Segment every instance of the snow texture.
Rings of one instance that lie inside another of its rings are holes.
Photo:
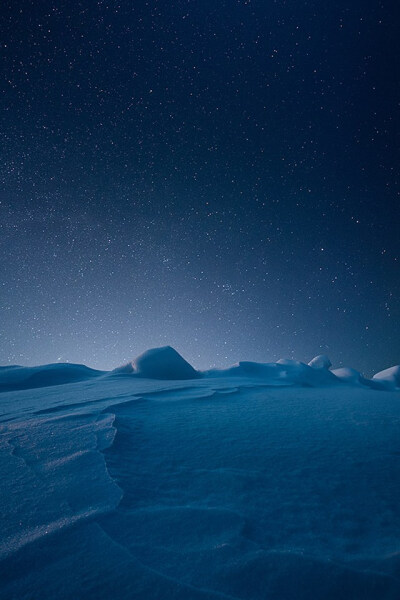
[[[0,397],[0,512],[0,597],[4,600],[110,600],[221,600],[396,600],[400,597],[399,554],[400,524],[400,399],[397,368],[384,371],[371,380],[389,386],[393,393],[378,393],[351,368],[331,373],[323,360],[317,366],[286,360],[268,364],[240,363],[230,369],[188,379],[149,379],[149,373],[188,375],[192,372],[169,350],[147,353],[126,372],[91,375],[82,381],[4,392]],[[24,380],[16,370],[14,380],[7,373],[2,382],[20,386]],[[162,355],[167,359],[164,372],[159,366]],[[46,382],[45,367],[38,370]]]

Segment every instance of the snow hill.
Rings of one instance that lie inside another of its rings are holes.
[[[154,379],[172,380],[195,379],[201,374],[193,368],[176,350],[169,346],[151,349],[145,352],[129,363],[115,370],[114,373],[131,374],[142,377]]]
[[[243,361],[227,369],[213,369],[206,371],[199,371],[192,367],[173,347],[168,346],[148,350],[129,363],[108,372],[95,370],[82,365],[59,363],[34,367],[13,366],[9,367],[0,367],[0,392],[58,385],[100,377],[111,376],[126,376],[162,380],[187,380],[201,378],[234,377],[250,377],[259,379],[270,385],[284,386],[297,385],[315,387],[345,384],[350,385],[360,385],[379,390],[394,390],[400,388],[400,366],[395,366],[374,375],[372,379],[368,379],[356,370],[349,368],[330,370],[331,362],[325,355],[316,356],[307,364],[295,360],[281,359],[276,363],[260,363]]]
[[[56,363],[47,365],[32,367],[13,366],[9,367],[0,367],[0,392],[43,387],[87,380],[104,374],[104,372],[92,369],[82,365],[66,363]]]
[[[307,364],[289,360],[263,364],[242,362],[226,370],[198,372],[169,347],[153,350],[113,372],[98,372],[79,365],[51,365],[33,368],[11,367],[0,370],[0,503],[0,596],[1,600],[248,600],[397,600],[400,596],[400,407],[399,366],[388,369],[368,380],[352,369],[331,370],[329,358],[320,355]]]

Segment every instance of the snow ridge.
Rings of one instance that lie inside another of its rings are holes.
[[[248,361],[242,361],[226,369],[212,369],[204,371],[197,370],[170,346],[149,349],[132,361],[109,372],[95,370],[83,365],[69,364],[53,364],[34,367],[22,367],[18,366],[0,367],[0,392],[46,387],[89,380],[95,378],[125,377],[155,380],[195,380],[201,378],[240,377],[260,379],[264,385],[279,386],[290,386],[323,387],[341,385],[362,386],[378,390],[393,391],[400,388],[400,366],[394,366],[375,374],[371,380],[352,368],[331,369],[332,363],[326,355],[315,356],[309,363],[281,358],[275,363],[260,363]]]

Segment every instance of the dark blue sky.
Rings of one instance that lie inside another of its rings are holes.
[[[197,367],[222,366],[241,359],[267,361],[285,357],[307,360],[322,352],[329,354],[334,365],[349,364],[368,374],[400,361],[399,192],[399,47],[396,24],[400,13],[393,2],[243,1],[53,2],[3,2],[2,6],[1,187],[0,199],[1,329],[0,363],[35,364],[67,360],[110,369],[152,346],[171,344]]]

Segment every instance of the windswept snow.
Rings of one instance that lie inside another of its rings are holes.
[[[0,512],[0,597],[4,600],[110,600],[212,600],[217,599],[246,600],[397,600],[400,596],[399,557],[400,521],[400,418],[399,367],[388,369],[369,381],[352,369],[329,370],[329,358],[319,357],[309,365],[289,359],[266,364],[243,362],[227,370],[198,373],[170,347],[146,352],[129,367],[105,374],[74,365],[53,365],[31,369],[18,367],[0,370],[2,385],[21,387],[36,384],[30,389],[8,391],[0,395]],[[67,371],[83,381],[60,383]],[[380,394],[370,386],[393,390],[388,394]]]
[[[0,597],[4,600],[110,600],[219,600],[397,600],[400,596],[399,557],[400,521],[400,392],[383,394],[362,385],[344,384],[331,373],[337,383],[312,388],[303,384],[311,371],[325,371],[291,361],[270,364],[240,363],[229,376],[164,381],[115,374],[63,385],[3,393],[0,398],[0,464],[1,492]]]

